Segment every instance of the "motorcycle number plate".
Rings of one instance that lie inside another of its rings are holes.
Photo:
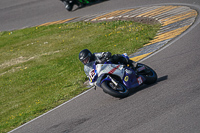
[[[95,76],[95,70],[93,69],[89,72],[89,76],[91,83],[94,78]]]
[[[138,80],[137,81],[139,85],[143,83],[143,81],[141,77],[140,77],[136,79]]]

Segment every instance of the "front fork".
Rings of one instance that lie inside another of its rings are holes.
[[[108,75],[107,77],[110,78],[112,83],[116,86],[118,86],[118,82],[114,80],[111,76]]]

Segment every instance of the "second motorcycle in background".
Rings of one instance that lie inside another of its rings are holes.
[[[101,0],[59,0],[62,1],[65,5],[66,10],[71,11],[72,11],[72,10],[74,6],[75,5],[76,5],[80,8],[81,8],[88,4],[93,2],[97,2]]]

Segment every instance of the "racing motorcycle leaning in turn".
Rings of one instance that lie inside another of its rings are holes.
[[[92,2],[95,2],[100,0],[59,0],[62,1],[65,5],[66,10],[71,11],[72,11],[72,10],[75,4],[76,5],[79,7],[82,7]]]
[[[136,63],[135,61],[135,67],[131,68],[121,64],[113,64],[108,60],[103,62],[101,61],[96,61],[93,65],[93,69],[90,70],[89,75],[89,81],[90,85],[94,87],[96,90],[96,86],[101,87],[105,93],[115,97],[122,98],[127,97],[129,94],[129,89],[133,89],[142,85],[143,84],[152,84],[156,82],[157,80],[157,75],[155,71],[153,69],[146,65],[141,63]],[[126,58],[129,59],[129,58],[126,53],[122,55]]]

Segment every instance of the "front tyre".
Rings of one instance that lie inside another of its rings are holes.
[[[118,86],[115,86],[114,83],[113,83],[110,81],[104,81],[101,85],[102,88],[104,92],[109,94],[110,95],[114,97],[121,98],[127,97],[129,95],[129,91],[123,84],[119,83],[118,82]]]
[[[65,8],[67,9],[65,10],[72,11],[73,7],[72,5],[67,4]]]
[[[66,10],[71,11],[72,11],[74,5],[72,1],[64,1],[65,6]]]

